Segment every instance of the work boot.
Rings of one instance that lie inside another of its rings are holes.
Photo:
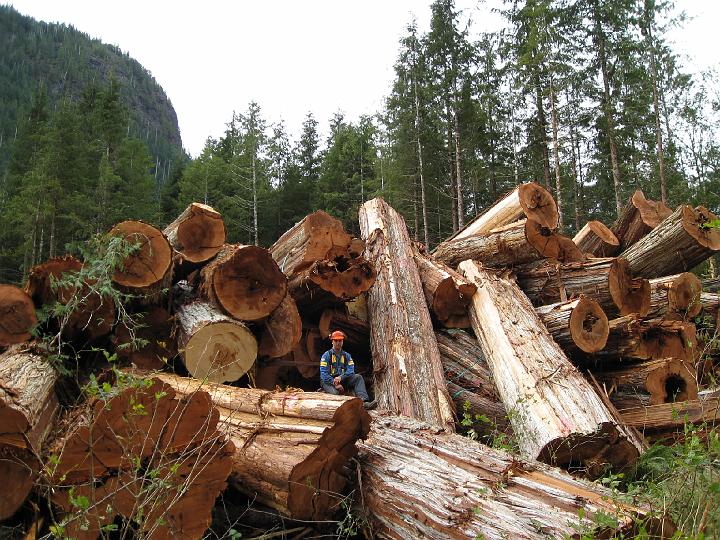
[[[371,401],[365,401],[364,400],[363,405],[366,410],[370,410],[374,409],[377,405],[377,400],[373,400]]]

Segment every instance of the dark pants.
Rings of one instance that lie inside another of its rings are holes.
[[[349,375],[342,375],[341,383],[346,392],[350,390],[354,391],[355,395],[364,401],[369,401],[369,396],[366,389],[364,380],[362,376],[358,374]],[[327,383],[322,382],[323,390],[328,393],[337,395],[339,392],[332,383],[333,382]]]

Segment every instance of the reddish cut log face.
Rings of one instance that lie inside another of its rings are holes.
[[[619,246],[619,241],[615,235],[606,225],[599,221],[595,220],[588,222],[588,226],[593,233],[605,243],[614,246]]]
[[[172,249],[163,233],[150,225],[137,221],[126,221],[118,224],[110,231],[111,235],[123,237],[130,245],[139,245],[139,249],[124,260],[123,270],[118,270],[112,278],[118,285],[134,288],[142,288],[155,286],[162,282],[172,264]]]
[[[535,183],[532,182],[521,185],[518,189],[520,204],[528,220],[536,222],[541,226],[550,229],[555,229],[558,225],[558,216],[557,205],[551,194],[545,189]]]
[[[38,323],[33,303],[29,295],[20,289],[14,286],[4,284],[0,284],[0,346],[7,346],[29,340],[31,336],[30,331]]]
[[[203,262],[214,256],[222,247],[226,240],[226,230],[221,214],[209,206],[194,202],[191,216],[179,224],[177,234],[179,242],[183,247],[182,256],[190,262]]]
[[[525,233],[528,243],[540,253],[544,258],[555,259],[562,262],[575,262],[583,260],[583,255],[573,241],[556,233],[552,230],[538,223],[528,219],[525,224]]]
[[[651,294],[649,280],[640,278],[632,280],[628,262],[622,258],[617,258],[612,262],[608,278],[610,294],[621,315],[637,314],[641,317],[647,315],[650,309],[651,301]]]
[[[711,225],[719,219],[715,215],[704,207],[700,206],[694,209],[689,206],[684,206],[682,212],[682,220],[683,228],[702,246],[715,251],[720,250],[720,229]]]
[[[574,343],[583,351],[589,353],[597,352],[605,347],[609,332],[609,322],[605,313],[597,302],[584,297],[579,299],[578,305],[574,308],[570,316],[570,330]]]
[[[211,323],[204,326],[194,333],[186,345],[184,353],[185,365],[190,373],[197,379],[205,379],[214,382],[236,381],[245,374],[254,362],[257,356],[257,342],[252,333],[242,324],[228,321]]]
[[[700,280],[696,275],[689,272],[686,272],[679,275],[672,283],[668,291],[668,310],[678,313],[682,313],[687,317],[691,318],[697,316],[703,308],[700,299],[702,288],[702,284]]]

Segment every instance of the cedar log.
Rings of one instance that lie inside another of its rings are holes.
[[[536,312],[554,339],[568,355],[577,349],[587,353],[599,351],[605,347],[609,331],[608,319],[605,313],[597,302],[584,296],[580,298],[536,308]]]
[[[216,255],[226,242],[226,229],[221,214],[211,207],[201,203],[192,203],[171,223],[163,231],[173,249],[185,260],[192,263],[199,263],[207,261]]]
[[[4,347],[23,342],[31,338],[31,331],[38,323],[32,299],[25,291],[12,285],[0,284],[0,346]]]
[[[662,202],[646,199],[641,190],[636,190],[614,224],[611,229],[621,244],[617,252],[622,252],[640,240],[672,213],[671,209]]]
[[[656,318],[663,316],[670,318],[691,319],[698,315],[702,309],[701,299],[702,285],[698,277],[692,273],[687,272],[679,274],[652,279],[650,281],[651,294],[650,307],[647,317]]]
[[[593,220],[586,223],[580,231],[572,238],[582,253],[597,257],[607,257],[615,255],[619,249],[619,242],[617,238],[609,228],[600,221]]]
[[[258,344],[258,356],[264,356],[275,358],[287,355],[300,340],[302,333],[302,321],[295,302],[288,293],[279,305],[262,324]]]
[[[136,246],[137,250],[128,256],[113,276],[113,281],[122,287],[153,297],[169,286],[172,275],[172,249],[165,235],[158,229],[148,224],[138,221],[124,221],[114,226],[110,231],[109,235],[122,237],[131,246]]]
[[[172,334],[174,319],[166,309],[158,306],[152,306],[144,313],[140,315],[135,315],[138,323],[131,332],[125,324],[119,324],[115,331],[113,340],[118,356],[125,359],[140,369],[151,370],[162,369],[178,352],[175,338]]]

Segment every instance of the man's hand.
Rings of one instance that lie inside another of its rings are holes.
[[[341,392],[345,391],[341,383],[342,379],[339,375],[333,379],[333,384],[336,389],[340,392]]]

